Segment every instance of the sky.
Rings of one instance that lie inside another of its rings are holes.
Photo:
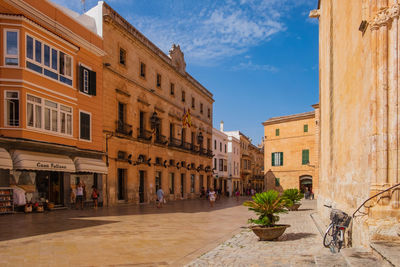
[[[272,117],[295,114],[313,110],[311,105],[318,102],[318,20],[308,18],[309,11],[317,7],[317,0],[164,0],[110,0],[106,2],[163,51],[167,54],[173,43],[179,44],[185,56],[186,71],[210,91],[214,96],[213,126],[219,130],[220,120],[224,121],[224,131],[239,130],[251,138],[254,144],[259,144],[263,135],[262,122]],[[83,7],[80,0],[50,0],[80,13],[96,5],[97,0],[86,0]]]

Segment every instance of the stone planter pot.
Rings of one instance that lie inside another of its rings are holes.
[[[295,204],[290,207],[288,207],[288,210],[293,211],[298,211],[298,210],[301,205],[301,203],[297,203],[299,204]]]
[[[260,241],[268,241],[276,239],[282,235],[286,229],[287,228],[291,226],[289,225],[276,225],[272,227],[264,227],[260,226],[256,225],[258,226],[251,226],[250,228],[260,239]]]

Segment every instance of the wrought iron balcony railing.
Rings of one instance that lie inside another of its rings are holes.
[[[117,120],[116,123],[116,132],[124,135],[131,136],[132,136],[132,125],[128,124],[123,121]]]
[[[165,145],[169,142],[168,141],[166,137],[167,136],[161,135],[156,135],[155,137],[155,141],[154,139],[155,143],[156,143],[160,144]]]
[[[152,139],[152,132],[144,129],[145,128],[138,128],[138,133],[137,138],[139,139],[146,140],[148,141]]]

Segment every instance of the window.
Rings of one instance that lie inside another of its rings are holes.
[[[119,62],[120,64],[125,66],[126,64],[126,51],[124,49],[120,48],[119,55]]]
[[[5,91],[5,122],[6,126],[19,126],[19,92],[17,91]]]
[[[157,73],[156,76],[156,85],[157,87],[161,87],[161,79],[162,77],[160,76],[162,75]]]
[[[216,151],[217,147],[217,142],[218,141],[214,140],[214,148]]]
[[[275,185],[276,187],[280,186],[280,178],[275,178]]]
[[[190,192],[193,193],[194,193],[195,189],[194,191],[195,187],[195,175],[193,174],[191,174],[191,181]]]
[[[96,72],[93,71],[81,65],[79,67],[79,75],[80,73],[79,82],[79,90],[84,93],[86,94],[95,96],[96,94]]]
[[[27,126],[42,130],[50,131],[54,132],[68,135],[72,135],[72,108],[49,100],[44,99],[28,94],[27,97]]]
[[[26,67],[40,74],[42,74],[50,78],[57,80],[70,86],[72,86],[73,69],[73,62],[71,56],[48,45],[39,40],[28,35],[26,35]]]
[[[225,153],[227,153],[227,145],[225,143]]]
[[[223,171],[224,169],[223,159],[219,159],[219,171]]]
[[[174,177],[174,173],[170,173],[170,177],[169,181],[170,179],[169,186],[169,192],[170,194],[174,194],[175,181]]]
[[[146,65],[142,62],[140,62],[140,76],[144,78],[146,77]]]
[[[203,105],[204,104],[200,103],[200,113],[203,114]]]
[[[155,185],[156,193],[161,187],[161,173],[160,171],[156,171],[155,176]]]
[[[207,113],[207,117],[210,118],[211,118],[211,113],[210,108],[208,108]]]
[[[117,158],[120,159],[126,159],[126,152],[124,151],[118,151],[117,154]]]
[[[18,66],[19,64],[19,31],[17,30],[5,30],[5,51],[4,53],[5,65],[12,66]]]
[[[175,86],[174,88],[174,83],[170,83],[170,95],[174,96],[175,93],[174,92]]]
[[[214,158],[214,169],[217,169],[217,158]]]
[[[305,165],[309,164],[309,151],[307,148],[306,150],[302,150],[302,165]]]
[[[196,98],[192,97],[192,101],[191,105],[194,110],[195,108],[195,99]]]
[[[283,166],[283,152],[274,152],[271,157],[272,159],[272,166]]]
[[[223,166],[225,173],[227,170],[227,160],[223,160]]]
[[[308,124],[305,124],[304,127],[304,131],[305,133],[308,132]]]
[[[185,102],[185,91],[182,90],[182,96],[181,99],[182,97],[182,102]]]
[[[80,139],[87,140],[91,140],[91,115],[88,113],[80,111]]]
[[[278,129],[275,130],[275,135],[278,136],[280,135],[280,130]]]
[[[222,152],[222,143],[220,141],[220,152]]]

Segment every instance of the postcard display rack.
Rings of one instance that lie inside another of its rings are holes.
[[[14,212],[13,197],[13,189],[8,187],[0,187],[0,214],[12,213]]]

